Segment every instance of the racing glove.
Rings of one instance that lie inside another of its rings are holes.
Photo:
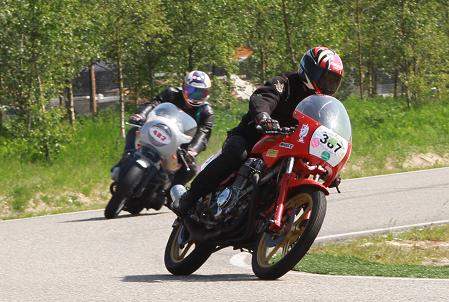
[[[144,123],[145,119],[145,117],[140,114],[134,114],[130,116],[129,120],[131,123],[138,124],[140,125]]]
[[[256,116],[256,124],[262,127],[262,128],[264,132],[271,131],[277,131],[281,129],[278,121],[274,119],[272,119],[268,113],[264,112],[260,113]]]

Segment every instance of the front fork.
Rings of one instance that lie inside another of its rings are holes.
[[[279,231],[282,227],[282,219],[284,215],[285,209],[285,203],[290,185],[292,181],[296,178],[296,174],[292,171],[295,163],[295,158],[290,156],[287,160],[287,166],[285,172],[282,177],[280,181],[279,192],[278,197],[276,201],[276,206],[274,215],[274,219],[269,227],[273,231]]]

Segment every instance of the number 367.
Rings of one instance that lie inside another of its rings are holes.
[[[323,134],[323,138],[321,139],[320,140],[321,143],[326,144],[328,148],[332,150],[334,152],[336,152],[342,148],[342,146],[338,143],[337,143],[334,145],[333,143],[329,142],[329,138],[328,134],[324,133]]]

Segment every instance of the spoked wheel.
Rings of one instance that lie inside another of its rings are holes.
[[[308,190],[296,194],[287,201],[285,207],[285,215],[286,219],[283,230],[278,233],[264,232],[259,238],[256,249],[252,257],[252,267],[255,275],[262,279],[277,279],[289,271],[302,259],[309,249],[318,234],[325,217],[326,207],[326,201],[324,193],[318,190]]]
[[[124,207],[126,203],[127,199],[127,198],[120,194],[113,194],[111,198],[105,209],[104,214],[105,218],[107,219],[111,219],[117,217]]]
[[[211,249],[204,245],[198,245],[192,241],[188,242],[186,241],[187,233],[184,229],[184,225],[180,224],[174,227],[168,241],[166,246],[164,260],[167,270],[174,275],[190,275],[204,264],[211,254]]]

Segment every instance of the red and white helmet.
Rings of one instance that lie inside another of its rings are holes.
[[[344,70],[341,58],[332,50],[326,47],[319,46],[311,49],[306,52],[302,58],[299,65],[299,75],[309,89],[314,91],[317,94],[334,95],[338,89],[340,85]]]
[[[211,81],[208,75],[204,72],[195,70],[187,74],[184,80],[183,87],[183,95],[185,100],[188,105],[193,106],[199,106],[205,103],[209,96],[209,89],[211,86]]]

